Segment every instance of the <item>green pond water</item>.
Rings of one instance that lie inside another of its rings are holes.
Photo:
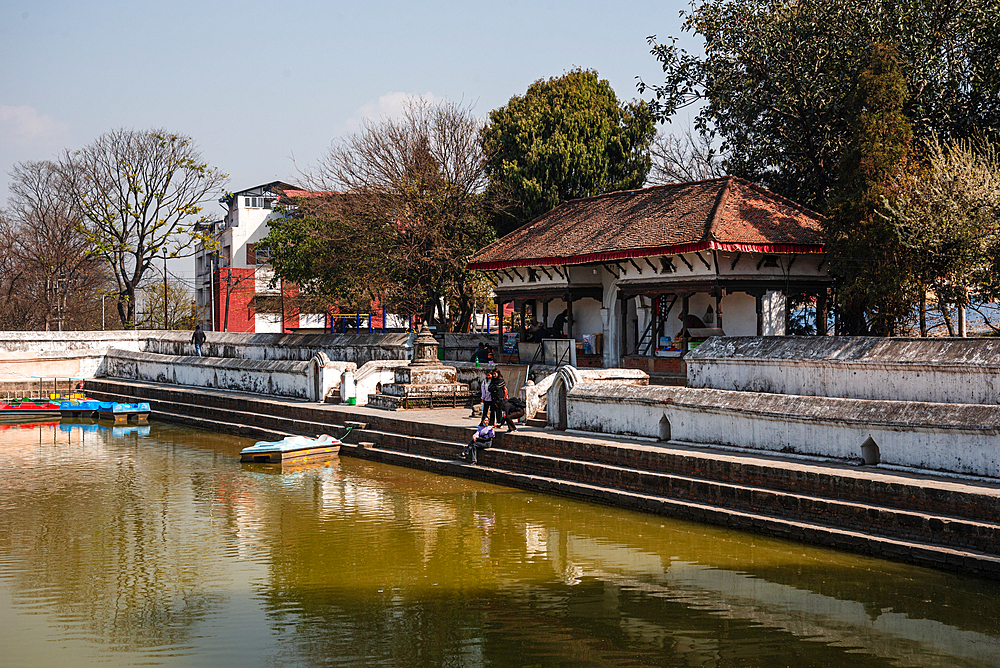
[[[116,429],[90,424],[13,426],[0,431],[0,667],[102,665],[257,666],[1000,666],[1000,585],[991,582],[455,478],[345,458],[300,470],[239,464],[237,452],[251,441],[162,424]]]

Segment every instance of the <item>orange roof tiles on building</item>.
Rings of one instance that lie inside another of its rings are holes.
[[[468,264],[469,269],[487,270],[521,266],[578,264],[706,250],[782,253],[823,253],[819,214],[739,178],[725,177],[719,179],[651,187],[639,190],[615,192],[566,202],[473,255]]]

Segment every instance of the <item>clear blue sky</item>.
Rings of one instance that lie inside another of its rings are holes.
[[[296,181],[297,167],[308,168],[334,139],[355,130],[362,119],[396,111],[405,95],[426,95],[474,104],[474,113],[484,116],[538,79],[559,75],[577,66],[594,69],[611,82],[620,99],[636,98],[635,77],[659,81],[659,65],[648,52],[646,35],[679,35],[682,1],[560,2],[382,2],[352,3],[293,0],[286,2],[175,0],[170,2],[61,0],[0,0],[0,202],[8,199],[8,172],[17,161],[49,159],[65,148],[80,148],[110,128],[161,128],[192,136],[208,162],[230,175],[228,189],[236,190],[276,179]],[[207,212],[222,213],[214,203]]]

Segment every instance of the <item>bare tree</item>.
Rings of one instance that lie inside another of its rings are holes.
[[[134,327],[137,290],[154,260],[165,252],[172,258],[187,255],[198,241],[211,245],[215,239],[195,228],[203,204],[219,192],[227,176],[204,163],[191,138],[157,129],[141,131],[117,129],[103,135],[82,150],[65,153],[62,163],[74,196],[74,203],[82,217],[85,236],[111,271],[117,286],[117,308],[123,327]]]
[[[175,279],[169,279],[165,286],[161,279],[157,278],[143,285],[137,293],[138,300],[136,326],[146,329],[190,329],[194,328],[196,305],[189,287],[182,282]],[[166,309],[164,303],[166,297]]]
[[[700,133],[696,133],[689,127],[679,135],[660,133],[651,146],[652,167],[647,178],[647,184],[654,185],[688,182],[716,178],[726,175],[725,160],[713,149],[711,137]]]
[[[474,306],[473,277],[465,270],[466,258],[495,237],[487,219],[485,163],[478,139],[482,123],[468,109],[449,102],[434,105],[420,100],[407,106],[402,118],[366,122],[360,131],[334,144],[308,179],[315,189],[330,193],[326,196],[305,198],[297,202],[297,217],[273,223],[268,242],[276,275],[299,284],[304,292],[326,294],[341,307],[359,306],[364,294],[403,316],[418,315],[447,329],[468,330]]]
[[[74,207],[64,172],[53,162],[24,162],[15,166],[11,173],[11,193],[7,211],[0,221],[0,235],[4,240],[2,275],[7,298],[5,309],[13,317],[9,325],[18,328],[71,329],[95,326],[100,309],[100,294],[108,285],[107,274],[81,229],[81,217]]]

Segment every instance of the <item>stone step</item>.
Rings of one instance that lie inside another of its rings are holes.
[[[531,419],[525,421],[525,425],[540,428],[544,428],[547,424],[547,410],[538,410]]]
[[[955,548],[1000,554],[1000,523],[975,521],[941,514],[895,509],[871,503],[852,502],[659,472],[575,460],[506,449],[506,441],[517,436],[501,434],[494,441],[494,447],[479,452],[480,463],[493,468],[519,473],[544,475],[550,478],[710,505],[714,507],[785,516],[797,520],[822,523],[843,529],[905,540],[921,541]],[[374,442],[380,449],[454,460],[464,445],[367,429],[360,438]]]
[[[277,441],[296,434],[287,432],[271,430],[236,422],[228,422],[211,419],[201,418],[182,413],[170,413],[159,411],[157,415],[161,419],[170,423],[186,425],[210,431],[262,440]]]
[[[880,507],[949,516],[990,523],[1000,518],[1000,487],[957,480],[929,486],[925,478],[873,468],[731,452],[679,443],[645,444],[620,439],[587,437],[529,428],[501,437],[505,449],[554,457],[572,461],[611,465],[652,472],[662,472],[702,480],[866,504],[875,499]],[[368,423],[368,429],[465,445],[472,428],[413,421],[389,412],[374,415],[319,409],[312,403],[283,400],[279,402],[254,395],[122,381],[105,381],[104,387],[115,389],[121,399],[145,398],[153,402],[154,418],[159,396],[169,402],[169,412],[204,416],[210,406],[239,411],[242,418],[215,413],[221,420],[255,422],[266,428],[315,436],[348,419]]]
[[[338,437],[342,424],[271,415],[267,413],[258,413],[215,407],[211,405],[198,405],[151,398],[150,403],[153,418],[193,425],[207,425],[207,428],[226,433],[256,437],[246,429],[278,434],[315,436],[326,432]],[[91,393],[95,398],[108,401],[120,401],[133,398],[127,395],[95,391]]]
[[[830,526],[819,522],[794,520],[759,512],[738,510],[627,490],[605,487],[541,475],[519,472],[489,465],[472,466],[452,459],[385,449],[377,446],[366,448],[353,448],[356,456],[383,462],[506,485],[532,491],[584,499],[698,522],[702,522],[840,549],[930,567],[962,571],[996,579],[1000,578],[1000,556],[975,551],[882,536]]]

